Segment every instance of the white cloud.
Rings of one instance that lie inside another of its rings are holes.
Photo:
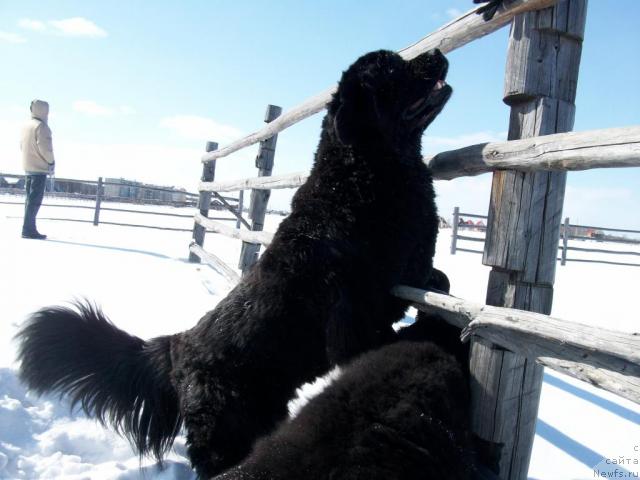
[[[72,107],[73,110],[79,113],[94,117],[98,117],[113,116],[117,114],[128,115],[134,114],[135,110],[128,106],[111,107],[99,104],[91,100],[78,100],[73,102]]]
[[[474,177],[463,177],[448,181],[439,181],[435,182],[436,200],[440,216],[444,217],[450,221],[454,207],[460,207],[461,211],[468,213],[473,213],[486,215],[488,210],[491,189],[492,177],[489,173]]]
[[[80,17],[71,18],[60,20],[53,20],[48,22],[55,31],[55,32],[66,36],[83,37],[106,37],[108,33],[90,20]]]
[[[26,38],[18,34],[7,32],[0,31],[0,41],[16,44],[20,43],[24,43],[28,40]]]
[[[112,116],[115,112],[113,108],[104,106],[96,103],[96,102],[88,100],[79,100],[73,102],[72,107],[74,111],[85,114],[91,116]]]
[[[215,141],[219,143],[226,143],[237,139],[242,136],[242,132],[235,127],[218,123],[208,118],[192,115],[177,115],[161,119],[160,126],[172,130],[181,137],[185,139],[203,141]]]
[[[18,26],[26,30],[39,31],[41,32],[46,30],[46,25],[43,21],[29,19],[25,18],[18,21]]]
[[[121,106],[117,108],[119,112],[120,113],[124,115],[131,115],[136,113],[136,112],[132,107],[126,106]]]
[[[165,185],[177,185],[194,191],[202,173],[200,158],[204,151],[197,148],[184,148],[166,144],[120,143],[92,143],[62,139],[59,134],[54,140],[54,150],[58,159],[57,176],[75,178],[120,177]]]
[[[23,29],[35,32],[73,37],[80,37],[101,38],[107,36],[107,32],[98,26],[92,21],[82,17],[73,17],[65,19],[45,21],[25,18],[18,21],[18,26]]]
[[[568,180],[570,184],[566,186],[563,217],[570,217],[572,224],[586,224],[606,227],[635,229],[640,228],[639,216],[629,213],[637,211],[640,198],[631,188],[623,187],[575,186],[579,181],[579,177],[572,173]]]
[[[629,188],[609,187],[595,187],[587,188],[583,187],[567,186],[566,191],[566,195],[574,198],[577,203],[592,202],[613,202],[623,200],[627,200],[633,197],[633,193]]]

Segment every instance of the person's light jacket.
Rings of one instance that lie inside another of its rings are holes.
[[[31,108],[31,119],[24,127],[22,131],[21,144],[23,166],[25,173],[48,173],[55,162],[52,145],[52,136],[51,131],[47,123],[49,110],[49,106],[47,102],[39,100],[33,100]]]

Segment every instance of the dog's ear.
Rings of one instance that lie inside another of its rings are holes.
[[[334,115],[333,122],[337,138],[343,145],[350,145],[362,140],[363,136],[371,133],[371,127],[377,123],[378,117],[378,111],[375,92],[375,86],[372,78],[368,78],[364,75],[360,75],[356,78],[341,83],[339,90],[340,104]]]

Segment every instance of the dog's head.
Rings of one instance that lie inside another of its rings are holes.
[[[367,54],[358,59],[348,70],[344,72],[337,91],[329,107],[329,116],[333,121],[334,132],[338,141],[346,145],[366,143],[377,145],[382,141],[395,148],[409,141],[419,139],[426,128],[444,107],[452,92],[452,88],[444,82],[448,68],[448,61],[438,49],[427,52],[407,62],[394,52],[381,50]]]

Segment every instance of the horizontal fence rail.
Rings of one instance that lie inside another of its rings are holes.
[[[186,197],[199,196],[196,194],[174,189],[143,184],[133,184],[105,181],[101,179],[96,181],[64,178],[55,178],[56,182],[62,182],[80,185],[90,185],[94,187],[95,194],[81,194],[70,192],[56,192],[46,191],[42,207],[94,210],[94,220],[89,220],[74,218],[39,216],[38,220],[55,221],[65,221],[79,223],[88,223],[129,227],[145,228],[170,231],[191,232],[192,228],[186,228],[117,222],[108,222],[100,219],[100,212],[105,211],[177,218],[186,218],[193,219],[193,214],[184,214],[133,209],[105,207],[102,202],[119,202],[133,204],[145,204],[184,207],[184,203],[180,201],[159,200],[143,196],[139,197],[125,197],[105,195],[104,186],[109,185],[152,191],[166,192]],[[240,205],[236,207],[228,202],[231,201],[238,202],[239,198],[225,197],[216,193],[215,197],[224,208],[234,215],[234,218],[220,217],[210,217],[211,220],[218,221],[236,222],[236,226],[242,225],[250,227],[239,211]],[[48,203],[47,198],[67,198],[71,200],[94,200],[94,205],[77,205],[61,203]],[[2,193],[9,195],[25,193],[21,189],[10,186],[2,189]],[[0,173],[0,178],[23,179],[25,174],[16,174]],[[24,201],[19,202],[14,200],[0,200],[0,204],[13,205],[24,205]]]
[[[584,229],[603,230],[608,232],[625,233],[632,233],[640,235],[640,230],[624,229],[605,227],[594,226],[584,225],[579,225],[569,224],[568,227],[575,227]]]
[[[240,276],[222,260],[212,253],[205,251],[201,246],[194,242],[192,242],[189,247],[190,251],[199,257],[203,261],[210,266],[224,277],[231,286],[239,282]]]
[[[599,168],[640,167],[640,126],[564,133],[536,137],[528,139],[478,144],[455,150],[443,152],[431,157],[425,157],[424,161],[431,169],[435,180],[449,180],[465,176],[472,176],[491,172],[497,169],[507,169],[524,171],[547,170],[575,171]],[[308,172],[296,172],[295,173],[266,177],[254,177],[222,182],[200,182],[199,191],[226,192],[255,188],[264,189],[278,189],[299,187],[308,179]]]
[[[508,8],[500,8],[491,21],[485,21],[482,16],[476,14],[477,8],[469,11],[412,45],[397,52],[406,59],[412,59],[433,48],[438,48],[445,54],[497,30],[509,23],[517,14],[528,11],[541,9],[555,4],[557,0],[513,0],[508,3]],[[336,85],[297,105],[286,112],[263,128],[240,139],[235,141],[223,148],[204,154],[201,160],[205,162],[225,157],[239,150],[269,138],[304,119],[309,117],[323,110],[336,90]]]
[[[198,189],[202,191],[225,192],[250,189],[263,189],[265,190],[291,188],[298,187],[305,183],[309,175],[307,172],[298,172],[290,174],[264,177],[252,177],[239,180],[220,182],[201,182]]]
[[[272,241],[274,234],[269,232],[261,231],[239,230],[219,222],[206,217],[199,213],[196,213],[194,217],[195,222],[204,227],[209,231],[215,232],[231,238],[239,239],[246,242],[268,246]]]
[[[455,150],[441,153],[425,161],[434,172],[434,177],[440,179],[451,179],[463,176],[472,176],[500,169],[525,171],[546,170],[574,171],[598,168],[640,167],[640,126],[628,127],[556,134],[512,141],[478,144]]]
[[[572,247],[567,247],[568,250],[579,251],[593,253],[617,254],[622,255],[640,256],[640,252],[636,251],[619,251],[615,250],[597,249],[590,248]]]
[[[561,230],[561,238],[562,242],[559,248],[562,256],[557,259],[564,265],[568,262],[597,263],[622,266],[633,266],[640,267],[640,263],[626,262],[598,259],[568,258],[569,251],[609,255],[632,256],[640,256],[640,250],[615,250],[600,248],[588,248],[569,245],[569,240],[578,240],[596,242],[605,242],[640,245],[640,238],[636,239],[605,236],[602,232],[630,233],[640,235],[640,230],[614,228],[571,224],[567,218]],[[476,242],[480,243],[485,241],[485,237],[474,237],[460,234],[459,230],[467,230],[486,231],[486,226],[480,225],[461,223],[460,220],[466,218],[477,218],[484,219],[488,217],[483,215],[460,212],[457,206],[453,214],[451,253],[454,254],[458,251],[483,254],[483,250],[478,250],[458,247],[457,240]],[[584,231],[591,230],[599,233],[593,236],[575,234],[571,231]]]
[[[411,301],[417,309],[439,315],[449,323],[463,329],[463,339],[475,335],[500,345],[517,354],[534,359],[540,364],[626,398],[640,404],[640,335],[603,329],[527,311],[482,305],[449,296],[405,286],[397,286],[392,291],[395,296]]]
[[[565,265],[568,262],[597,263],[622,266],[629,266],[640,267],[640,263],[595,259],[573,258],[568,258],[569,251],[611,255],[634,256],[640,256],[640,251],[613,250],[600,248],[590,248],[578,247],[569,245],[569,240],[574,240],[631,244],[640,246],[640,238],[634,239],[615,237],[604,233],[604,232],[629,233],[640,235],[640,230],[623,229],[570,224],[570,218],[565,218],[561,234],[561,239],[562,243],[559,247],[561,250],[561,265]],[[589,231],[592,235],[586,235]]]

